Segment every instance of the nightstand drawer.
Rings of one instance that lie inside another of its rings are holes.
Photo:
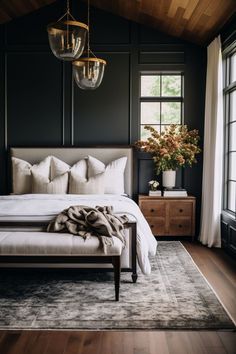
[[[175,236],[187,235],[191,235],[192,228],[191,219],[191,218],[180,218],[175,217],[177,218],[170,218],[169,223],[169,234]]]
[[[153,216],[164,217],[166,214],[166,206],[165,202],[152,200],[148,201],[148,200],[141,201],[140,206],[140,207],[142,211],[145,216]]]
[[[165,218],[150,217],[146,217],[146,219],[151,229],[153,234],[156,235],[164,235],[165,233]]]
[[[182,200],[180,201],[169,201],[169,213],[170,217],[181,216],[192,216],[192,202],[186,201],[182,201]]]

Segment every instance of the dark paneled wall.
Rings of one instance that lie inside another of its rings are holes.
[[[6,152],[8,147],[12,145],[23,146],[56,145],[125,144],[133,143],[139,136],[139,79],[141,71],[178,71],[184,73],[184,110],[185,122],[191,128],[197,128],[203,137],[204,103],[206,57],[206,50],[198,46],[185,42],[96,9],[91,9],[92,36],[93,48],[97,55],[108,61],[103,82],[98,90],[90,92],[80,90],[72,81],[71,64],[58,61],[51,53],[47,41],[46,25],[59,17],[63,9],[64,1],[59,1],[54,4],[0,27],[0,170],[0,194],[7,193],[7,169]],[[200,209],[202,164],[201,160],[194,168],[178,174],[178,184],[184,184],[190,193],[198,196],[198,218]],[[147,181],[153,177],[152,160],[145,155],[140,155],[139,192],[147,192]],[[73,12],[76,18],[86,22],[86,6],[78,1],[73,1]]]

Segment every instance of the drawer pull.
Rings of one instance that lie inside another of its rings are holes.
[[[183,225],[179,224],[179,228],[182,228],[182,226]]]
[[[152,228],[154,228],[154,225],[149,226]]]
[[[152,212],[153,212],[156,210],[154,209],[149,210]]]
[[[183,209],[179,209],[179,212],[182,213],[183,211]]]

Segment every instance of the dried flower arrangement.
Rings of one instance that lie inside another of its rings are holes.
[[[192,166],[192,164],[197,162],[196,157],[201,151],[198,145],[200,138],[198,134],[198,130],[193,130],[189,131],[186,125],[176,125],[172,124],[166,128],[160,134],[157,130],[151,126],[145,126],[146,130],[150,131],[151,135],[145,142],[141,140],[136,142],[135,146],[144,152],[148,152],[152,154],[156,169],[156,173],[159,174],[163,171],[171,170],[175,170],[179,167]]]

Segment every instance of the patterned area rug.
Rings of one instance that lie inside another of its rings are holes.
[[[96,273],[90,274],[67,271],[42,271],[21,273],[0,271],[0,328],[12,328],[31,329],[35,328],[48,329],[198,329],[229,329],[235,327],[210,287],[193,262],[191,258],[180,242],[171,241],[159,242],[157,256],[152,258],[152,273],[149,277],[139,274],[138,283],[132,284],[130,273],[122,273],[121,279],[120,302],[114,302],[114,286],[112,273]]]

